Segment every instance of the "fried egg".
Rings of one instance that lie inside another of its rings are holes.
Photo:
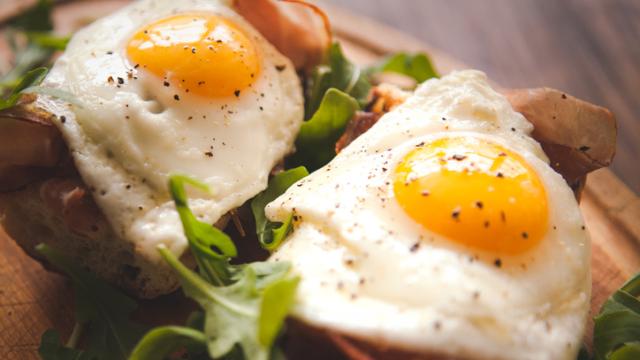
[[[282,55],[224,1],[206,0],[141,0],[78,31],[45,80],[43,86],[59,90],[73,99],[72,104],[45,96],[41,97],[40,104],[57,115],[56,123],[65,138],[78,171],[117,234],[133,243],[138,252],[157,258],[156,245],[163,243],[177,254],[181,254],[187,243],[167,189],[168,177],[174,174],[188,175],[210,186],[212,194],[192,193],[190,206],[200,219],[213,224],[224,214],[242,204],[265,188],[271,168],[289,152],[303,119],[303,101],[301,84],[292,63]]]
[[[373,127],[348,146],[326,166],[297,183],[265,209],[271,221],[282,221],[293,213],[294,231],[269,260],[290,262],[301,279],[293,316],[312,326],[329,329],[373,344],[420,353],[475,359],[574,359],[581,345],[590,298],[590,241],[574,195],[561,176],[552,170],[539,144],[529,136],[533,126],[490,86],[484,73],[468,70],[424,82],[406,102],[382,117]]]

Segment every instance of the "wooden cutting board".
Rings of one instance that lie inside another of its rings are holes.
[[[40,264],[30,258],[0,229],[0,359],[38,359],[37,350],[41,335],[46,329],[54,327],[60,330],[64,340],[68,335],[73,323],[73,298],[72,289],[63,277],[46,271]],[[593,283],[592,312],[597,312],[603,301],[629,277],[640,269],[640,198],[630,190],[609,170],[603,168],[589,176],[581,204],[581,208],[592,239],[592,271]],[[454,69],[464,68],[463,64],[407,35],[373,21],[359,17],[327,5],[323,5],[329,14],[337,39],[341,42],[348,57],[364,65],[375,61],[386,54],[399,51],[425,51],[431,54],[440,73],[446,73]],[[121,0],[65,4],[58,8],[55,17],[61,28],[70,29],[87,22],[91,18],[105,14],[126,3]],[[156,318],[162,318],[162,308],[179,302],[179,296],[170,295],[157,300],[144,302],[145,312],[157,314]],[[585,341],[590,342],[590,334]]]

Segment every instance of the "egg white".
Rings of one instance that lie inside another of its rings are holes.
[[[199,219],[213,224],[225,213],[241,205],[266,187],[269,173],[276,163],[292,150],[293,142],[303,119],[303,102],[301,85],[291,62],[282,55],[240,16],[229,8],[226,1],[202,0],[141,0],[78,31],[45,80],[43,86],[60,89],[73,95],[75,106],[43,95],[39,98],[40,105],[59,115],[56,123],[65,138],[78,170],[87,186],[92,190],[95,200],[119,236],[133,243],[137,251],[157,260],[156,245],[163,243],[179,256],[185,248],[186,242],[181,225],[167,190],[168,177],[173,174],[184,174],[204,182],[211,188],[212,194],[192,193],[190,204]],[[255,43],[260,55],[261,71],[253,84],[239,95],[226,98],[205,98],[179,92],[176,87],[163,87],[161,79],[128,62],[126,51],[127,42],[138,29],[156,20],[179,13],[212,13],[231,20]]]
[[[329,328],[383,346],[476,359],[574,359],[581,344],[590,299],[590,241],[575,198],[562,177],[553,171],[539,145],[529,135],[533,127],[520,114],[515,112],[505,98],[492,89],[483,73],[475,71],[462,71],[422,84],[404,104],[381,118],[373,127],[347,147],[328,165],[299,182],[267,207],[267,217],[280,222],[293,212],[295,221],[294,231],[272,257],[271,261],[290,261],[301,280],[293,315],[314,326]],[[545,187],[549,205],[549,226],[545,237],[536,248],[519,256],[500,256],[502,267],[495,266],[496,255],[458,245],[422,227],[405,214],[393,195],[393,170],[406,154],[422,142],[428,142],[446,136],[474,136],[497,143],[518,154],[535,170]]]

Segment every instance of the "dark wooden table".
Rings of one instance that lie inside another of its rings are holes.
[[[331,0],[329,2],[388,24],[414,36],[450,54],[470,66],[484,71],[497,82],[507,87],[525,87],[548,86],[564,90],[576,96],[606,107],[614,112],[619,123],[618,150],[612,169],[635,193],[640,193],[640,0],[486,0],[480,1],[460,0]]]

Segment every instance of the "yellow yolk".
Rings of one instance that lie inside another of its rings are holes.
[[[523,253],[539,243],[547,232],[548,214],[547,197],[542,183],[535,171],[518,155],[492,142],[468,137],[462,138],[443,138],[421,146],[408,153],[394,171],[394,193],[399,204],[410,217],[427,229],[463,245],[495,253],[513,255]]]
[[[185,92],[212,98],[237,95],[253,83],[260,71],[260,61],[257,47],[252,40],[235,24],[229,20],[210,14],[180,14],[159,20],[139,30],[130,40],[127,47],[128,56],[131,62],[163,79],[164,86],[174,86]]]

